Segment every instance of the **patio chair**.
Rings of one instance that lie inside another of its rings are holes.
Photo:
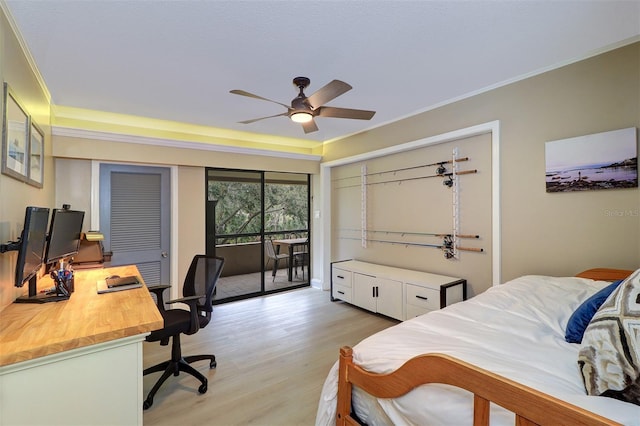
[[[307,237],[306,243],[300,247],[299,251],[294,251],[293,256],[295,271],[295,275],[297,279],[298,275],[298,266],[301,266],[302,274],[303,281],[305,277],[304,270],[306,264],[308,271],[309,259],[309,250],[308,246],[309,240]]]
[[[289,255],[286,253],[281,254],[276,252],[273,241],[269,239],[265,241],[265,247],[266,253],[268,257],[267,265],[264,266],[267,268],[270,261],[273,261],[272,281],[275,281],[275,277],[279,266],[279,261],[283,259],[288,259]]]

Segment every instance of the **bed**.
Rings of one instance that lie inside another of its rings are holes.
[[[580,424],[591,425],[617,424],[640,426],[640,405],[611,397],[588,395],[585,391],[584,373],[590,385],[597,383],[583,358],[604,339],[594,330],[597,317],[612,318],[600,314],[606,308],[611,310],[617,300],[626,297],[634,315],[640,314],[640,271],[593,269],[572,277],[524,276],[492,288],[473,298],[401,323],[368,337],[353,348],[344,347],[325,381],[318,406],[316,425],[342,424],[397,425],[487,425]],[[611,290],[593,318],[588,320],[582,343],[567,343],[567,325],[575,322],[576,313],[607,288],[614,286],[610,281],[617,281],[617,289]],[[633,333],[630,350],[622,359],[636,364],[625,377],[640,386],[639,357],[640,322],[636,316],[630,321]]]

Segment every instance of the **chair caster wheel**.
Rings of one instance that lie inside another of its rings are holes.
[[[153,398],[148,398],[144,401],[143,405],[143,409],[145,410],[149,408],[153,405]]]
[[[202,394],[206,393],[208,389],[208,385],[207,384],[202,384],[198,389],[198,391],[201,395]]]
[[[213,369],[217,367],[217,362],[214,360],[213,359],[210,363],[210,369]]]

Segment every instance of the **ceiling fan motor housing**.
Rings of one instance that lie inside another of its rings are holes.
[[[295,77],[293,80],[293,84],[297,87],[302,91],[302,90],[310,85],[310,79],[306,77]]]
[[[307,113],[313,115],[313,110],[312,106],[308,103],[307,98],[303,91],[310,83],[310,79],[306,77],[295,77],[293,80],[293,84],[298,87],[300,91],[298,95],[291,102],[291,108],[289,114],[290,117],[295,114],[300,113]]]
[[[311,106],[307,103],[307,98],[303,95],[301,96],[299,95],[291,101],[291,108],[292,110],[297,111],[302,110],[311,112],[312,110]]]

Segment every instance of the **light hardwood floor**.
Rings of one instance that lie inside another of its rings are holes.
[[[197,391],[199,381],[184,373],[177,377],[171,376],[156,395],[153,406],[144,412],[144,425],[313,425],[322,386],[329,370],[338,357],[339,348],[344,345],[354,345],[367,336],[398,323],[394,320],[369,313],[342,302],[330,302],[329,293],[311,287],[273,295],[215,306],[211,323],[195,335],[182,337],[183,355],[213,353],[217,359],[217,368],[209,370],[207,360],[192,364],[209,379],[208,392],[201,396]],[[144,343],[144,368],[170,358],[170,346],[161,346],[157,343]],[[144,377],[144,398],[161,373],[156,373]]]

